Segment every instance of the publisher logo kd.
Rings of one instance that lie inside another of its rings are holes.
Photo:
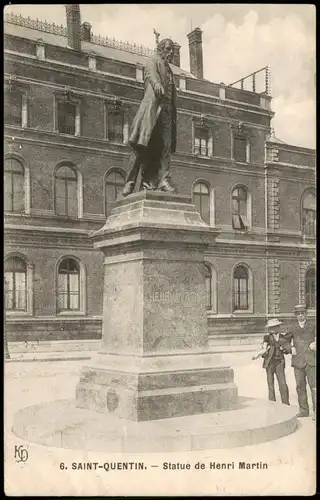
[[[24,462],[26,462],[28,459],[28,453],[27,449],[20,445],[19,446],[15,445],[14,458],[15,458],[17,463]]]

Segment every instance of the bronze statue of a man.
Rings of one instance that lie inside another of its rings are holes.
[[[159,190],[174,193],[175,189],[170,182],[170,163],[171,153],[175,152],[176,146],[176,92],[172,70],[169,65],[173,60],[174,48],[172,40],[168,39],[162,39],[157,46],[157,52],[148,59],[145,69],[145,89],[144,96],[133,122],[129,143],[133,150],[129,162],[129,170],[123,190],[123,196],[127,196],[133,192],[140,168],[141,168],[141,182],[140,189],[151,190]]]

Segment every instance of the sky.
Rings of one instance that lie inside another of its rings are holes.
[[[276,114],[272,122],[277,137],[287,143],[305,147],[315,148],[316,142],[315,43],[315,6],[306,4],[216,4],[81,4],[81,21],[91,23],[93,33],[139,44],[152,48],[155,46],[154,27],[160,34],[160,38],[170,37],[181,45],[181,67],[190,71],[187,33],[198,26],[203,32],[203,48],[204,78],[217,83],[223,82],[229,84],[267,65],[270,67],[272,77],[271,94],[273,98],[272,107]],[[12,12],[58,24],[65,24],[65,4],[23,5],[6,5],[5,13]]]

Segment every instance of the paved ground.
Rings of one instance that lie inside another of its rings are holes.
[[[21,441],[11,431],[13,414],[18,409],[43,402],[74,397],[76,384],[83,361],[75,359],[62,361],[12,362],[5,364],[5,471],[6,494],[14,495],[123,495],[191,494],[195,495],[268,494],[309,495],[314,492],[315,474],[315,423],[310,418],[301,420],[299,429],[292,435],[257,446],[215,451],[161,454],[125,455],[91,452],[85,452],[47,447]],[[242,353],[231,353],[225,356],[225,361],[233,366],[240,395],[265,398],[267,394],[265,374],[261,367],[261,360],[251,361],[252,352]],[[97,470],[72,470],[72,463],[85,462],[98,462],[102,464],[127,461],[143,461],[146,467],[143,471]],[[266,463],[269,469],[237,470],[238,461]],[[292,406],[297,404],[294,379],[292,369],[288,365],[287,376]],[[191,469],[174,471],[163,467],[164,462],[190,464]],[[235,469],[219,470],[210,468],[213,462],[226,463],[235,463]],[[19,457],[24,459],[27,455],[17,450],[20,444],[28,453],[28,461],[19,463]],[[204,469],[195,469],[198,462],[204,463]]]

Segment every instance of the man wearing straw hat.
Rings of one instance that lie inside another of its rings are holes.
[[[289,338],[292,343],[292,366],[294,370],[299,407],[299,412],[296,416],[300,418],[309,417],[309,407],[306,386],[307,381],[311,391],[313,410],[315,413],[316,397],[316,355],[315,328],[307,318],[305,305],[301,304],[295,306],[296,323],[289,333]],[[312,418],[315,419],[314,413]]]
[[[274,382],[274,376],[276,375],[278,382],[281,400],[283,404],[289,405],[289,392],[286,380],[285,371],[285,359],[284,354],[287,354],[291,352],[291,347],[289,342],[287,336],[280,333],[280,326],[282,322],[275,318],[268,320],[266,327],[268,330],[268,334],[264,336],[263,341],[262,350],[255,355],[252,359],[254,360],[259,358],[260,356],[264,358],[263,366],[266,370],[269,399],[271,401],[276,401]]]

